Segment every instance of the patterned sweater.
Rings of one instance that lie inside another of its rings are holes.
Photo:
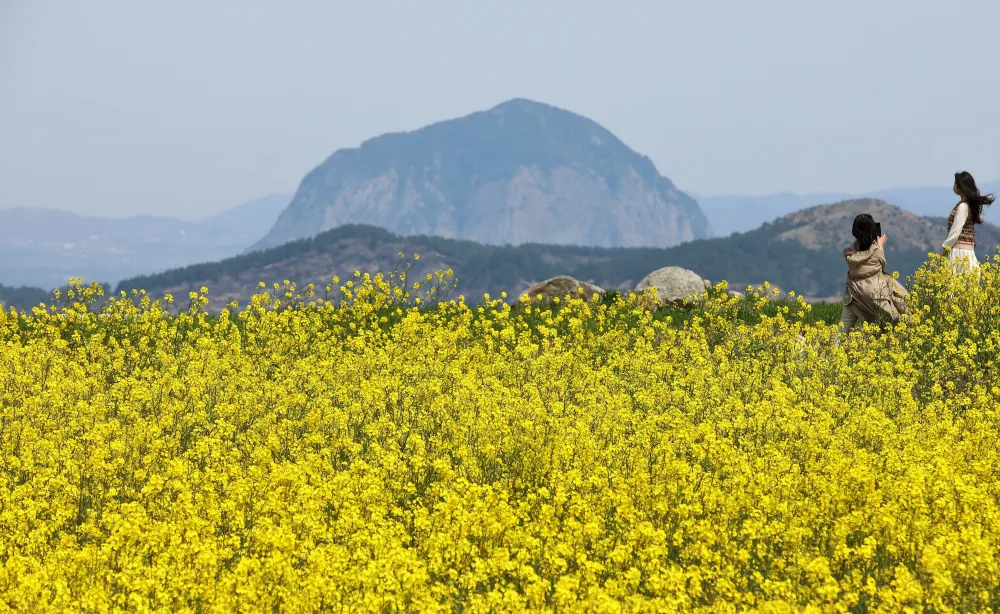
[[[974,222],[971,218],[968,205],[964,200],[955,206],[950,214],[948,222],[949,226],[949,233],[942,247],[946,248],[965,249],[975,249]]]

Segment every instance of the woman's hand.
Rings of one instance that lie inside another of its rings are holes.
[[[877,242],[879,246],[880,247],[885,246],[884,245],[886,241],[886,234],[882,234],[877,240]]]

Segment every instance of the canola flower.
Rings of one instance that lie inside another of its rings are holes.
[[[987,611],[1000,609],[1000,374],[1000,262],[986,263],[975,276],[957,276],[936,256],[915,276],[910,317],[885,333],[869,328],[840,340],[834,327],[802,318],[811,308],[801,300],[761,316],[766,297],[729,298],[720,284],[683,326],[653,317],[641,296],[601,301],[569,296],[550,305],[417,299],[405,278],[360,275],[326,288],[343,299],[334,303],[286,282],[214,317],[206,313],[207,288],[191,295],[186,309],[138,292],[97,305],[101,288],[76,283],[58,306],[0,313],[0,607],[13,611],[289,611],[694,611],[828,612]]]

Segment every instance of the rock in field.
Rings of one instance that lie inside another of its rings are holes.
[[[590,283],[581,281],[569,276],[557,276],[534,285],[527,289],[521,296],[529,296],[532,301],[537,300],[538,295],[542,295],[542,301],[549,301],[557,297],[561,299],[568,295],[574,298],[578,297],[590,300],[592,296],[604,292],[601,288]],[[583,288],[583,294],[579,293],[579,288]]]
[[[635,291],[642,294],[652,287],[656,287],[656,294],[661,304],[680,304],[692,297],[705,291],[708,287],[709,282],[690,270],[674,266],[668,266],[652,272],[637,284]]]

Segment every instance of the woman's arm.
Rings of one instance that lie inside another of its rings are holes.
[[[886,260],[883,246],[885,240],[880,238],[879,242],[875,245],[874,254],[881,267],[881,271],[885,272]]]
[[[968,206],[965,202],[961,202],[958,206],[954,220],[949,233],[942,246],[943,249],[951,248],[955,245],[968,218]]]

